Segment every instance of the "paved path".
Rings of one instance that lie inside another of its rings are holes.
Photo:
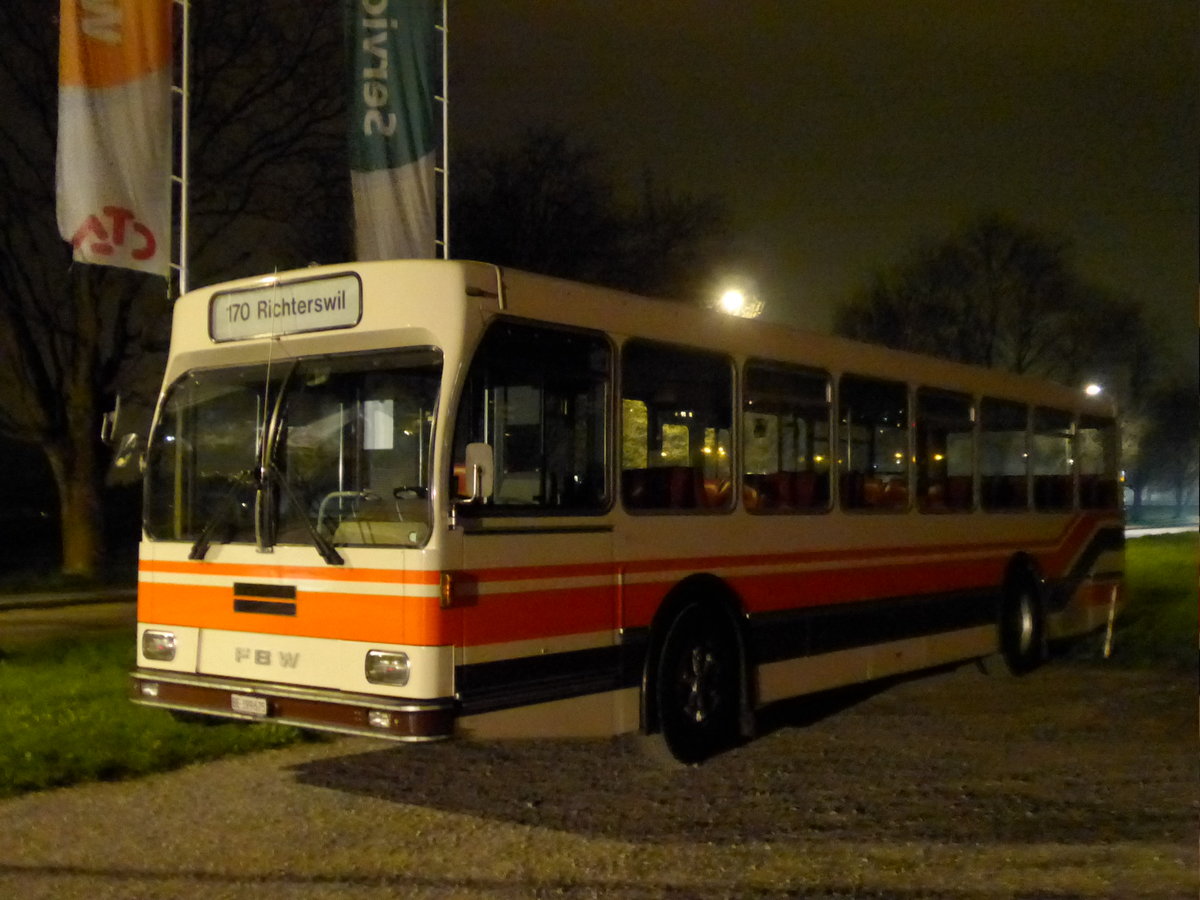
[[[0,650],[37,641],[70,636],[81,636],[127,632],[133,642],[136,622],[136,607],[131,598],[115,601],[100,598],[86,602],[32,604],[0,606]]]
[[[136,587],[87,590],[0,594],[0,612],[19,609],[45,608],[122,602],[131,603],[136,600]]]
[[[559,741],[393,746],[362,738],[302,745],[123,783],[94,784],[0,801],[0,896],[30,900],[195,898],[265,900],[367,898],[506,900],[549,897],[715,900],[719,898],[882,898],[947,900],[1196,898],[1195,675],[1137,672],[1083,664],[1048,666],[1020,680],[987,678],[970,667],[901,684],[817,716],[782,718],[764,737],[697,768],[662,768],[620,742]]]

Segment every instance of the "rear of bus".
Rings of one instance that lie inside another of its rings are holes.
[[[496,281],[491,267],[409,262],[401,271],[389,263],[318,269],[191,292],[176,304],[168,368],[146,454],[144,532],[139,561],[138,655],[132,690],[135,702],[190,713],[308,725],[336,731],[419,740],[443,738],[454,730],[454,647],[459,623],[440,601],[445,533],[435,526],[440,498],[435,475],[444,464],[433,438],[447,402],[443,385]]]

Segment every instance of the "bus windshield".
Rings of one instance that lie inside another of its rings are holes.
[[[442,365],[441,352],[430,348],[322,357],[232,368],[193,370],[180,377],[167,391],[147,455],[146,534],[154,540],[194,541],[193,558],[201,558],[210,543],[315,544],[328,559],[326,548],[335,545],[422,545],[429,537],[430,448]]]

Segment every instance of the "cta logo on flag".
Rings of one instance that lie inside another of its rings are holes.
[[[167,276],[170,267],[171,185],[171,0],[61,0],[57,176],[57,220],[61,236],[72,244],[76,261],[124,267]]]
[[[351,92],[349,142],[357,254],[360,260],[392,258],[422,258],[434,256],[436,238],[435,157],[439,138],[434,115],[434,77],[436,58],[436,0],[346,0],[351,64]]]

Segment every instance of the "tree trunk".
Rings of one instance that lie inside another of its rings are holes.
[[[1142,508],[1142,487],[1140,483],[1135,483],[1131,486],[1132,496],[1132,505],[1130,509],[1128,518],[1132,521],[1136,522],[1140,521]]]
[[[58,491],[61,528],[62,572],[68,575],[95,577],[99,572],[103,554],[103,512],[100,482],[98,475],[99,462],[94,439],[81,435],[74,435],[68,448],[50,447],[46,450]]]

